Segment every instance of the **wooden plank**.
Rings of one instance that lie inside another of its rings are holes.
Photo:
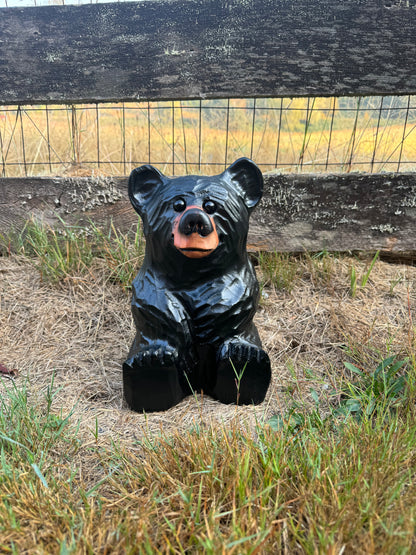
[[[265,175],[265,187],[263,199],[252,215],[249,239],[250,250],[271,250],[295,252],[309,251],[316,252],[325,249],[329,251],[370,250],[381,249],[387,253],[416,255],[416,174],[369,174],[352,173],[339,175],[271,174]],[[108,225],[111,219],[119,230],[125,231],[136,228],[137,216],[127,199],[127,178],[78,178],[0,178],[0,233],[6,233],[13,226],[17,229],[21,229],[25,221],[32,216],[53,225],[58,223],[60,218],[69,223],[87,223],[90,218],[98,225]]]
[[[270,250],[299,252],[305,250],[317,252],[326,249],[330,251],[369,250],[381,249],[386,252],[401,253],[416,253],[416,174],[378,174],[350,173],[349,174],[327,175],[322,174],[266,175],[264,196],[257,210],[251,228],[250,239],[253,244],[259,246],[263,244]]]
[[[403,94],[416,93],[416,1],[385,0],[145,0],[140,2],[0,9],[0,104],[59,103],[113,101],[269,96]]]

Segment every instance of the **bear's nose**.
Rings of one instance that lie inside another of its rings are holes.
[[[213,229],[212,223],[208,215],[201,210],[197,208],[192,208],[185,212],[180,221],[178,228],[179,232],[187,236],[197,232],[200,236],[205,237],[212,233]]]

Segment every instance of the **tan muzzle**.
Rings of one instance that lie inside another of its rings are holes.
[[[213,252],[219,244],[219,240],[214,220],[205,212],[200,208],[196,206],[190,206],[175,219],[172,232],[175,247],[186,256],[190,258],[202,258]]]

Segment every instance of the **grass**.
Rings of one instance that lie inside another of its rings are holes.
[[[394,553],[411,551],[416,521],[415,494],[416,433],[415,410],[395,403],[395,411],[366,413],[358,420],[346,414],[322,418],[316,410],[284,416],[279,425],[259,421],[255,433],[232,426],[196,428],[185,434],[145,438],[132,450],[117,444],[106,450],[94,442],[84,445],[77,439],[77,431],[53,408],[54,388],[52,383],[49,391],[35,401],[29,399],[27,384],[20,392],[12,385],[7,388],[0,417],[1,474],[0,549],[5,553],[186,553],[334,553],[343,550],[356,553]]]
[[[271,287],[277,290],[285,290],[289,292],[293,289],[298,275],[299,267],[297,261],[293,257],[286,253],[270,252],[259,252],[257,258],[257,262],[260,268],[260,284],[262,291],[266,287]]]
[[[92,222],[87,226],[69,226],[62,221],[60,227],[53,227],[33,219],[27,222],[22,232],[17,234],[12,231],[5,235],[0,234],[0,252],[13,252],[26,255],[32,259],[39,269],[42,279],[51,283],[58,283],[64,280],[78,279],[90,271],[92,263],[97,258],[104,260],[108,271],[108,278],[119,283],[125,288],[129,288],[144,255],[144,244],[139,223],[133,237],[128,234],[122,234],[111,224],[107,230],[98,227]]]
[[[350,371],[356,374],[361,378],[358,383],[348,382],[344,388],[344,400],[340,405],[339,410],[346,414],[354,413],[355,417],[362,418],[363,414],[370,416],[377,410],[385,411],[393,409],[398,406],[402,405],[407,393],[407,388],[406,375],[399,372],[406,366],[407,360],[396,361],[396,356],[391,356],[380,362],[374,371],[368,374],[353,364],[348,362],[344,362],[345,367]]]
[[[357,293],[357,286],[359,290],[363,290],[366,286],[369,279],[372,271],[376,262],[380,254],[379,249],[375,254],[369,265],[368,269],[364,272],[359,283],[355,266],[351,263],[350,276],[350,293],[352,297],[355,297]],[[390,291],[392,295],[394,289],[394,285],[392,283]]]
[[[54,380],[37,390],[36,382],[4,380],[1,384],[0,433],[0,551],[6,553],[60,554],[97,553],[205,553],[209,554],[318,553],[410,553],[414,550],[416,519],[416,412],[414,407],[416,367],[412,311],[409,303],[409,344],[386,344],[383,352],[374,349],[369,357],[361,338],[344,346],[345,366],[338,369],[332,382],[318,390],[315,379],[306,396],[301,380],[308,381],[309,371],[300,376],[294,372],[289,406],[264,419],[260,410],[255,426],[248,428],[236,418],[231,424],[207,424],[189,423],[187,431],[144,433],[129,441],[101,442],[98,419],[88,437],[79,433],[81,422],[60,406],[61,389]],[[60,231],[31,222],[21,237],[3,237],[3,248],[28,256],[39,269],[45,284],[62,284],[83,276],[93,277],[96,260],[106,268],[106,277],[127,288],[132,268],[135,273],[143,250],[139,232],[133,238],[90,226],[86,228],[61,226]],[[351,299],[347,269],[342,284],[337,276],[338,256],[324,252],[295,257],[273,253],[259,256],[259,273],[263,275],[263,292],[275,288],[289,300],[298,280],[306,278],[319,290],[341,287],[348,301],[359,306],[371,288],[377,261],[376,257],[361,271],[355,261],[362,293]],[[386,284],[386,296],[391,302],[391,283]],[[394,295],[401,284],[394,284]]]
[[[300,277],[307,275],[315,285],[330,286],[334,271],[334,260],[336,256],[325,251],[317,253],[310,253],[306,252],[299,255],[294,255],[289,253],[271,252],[260,252],[256,255],[255,260],[259,269],[260,286],[262,291],[266,288],[271,288],[277,291],[285,291],[289,293],[292,291]]]

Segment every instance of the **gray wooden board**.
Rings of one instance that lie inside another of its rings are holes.
[[[252,215],[249,237],[249,250],[270,250],[299,252],[305,250],[316,252],[325,249],[332,251],[367,250],[381,249],[386,252],[416,254],[416,174],[369,174],[351,173],[338,175],[276,174],[266,174],[263,199]],[[88,223],[89,219],[100,225],[107,225],[112,220],[117,228],[123,231],[134,230],[138,219],[127,198],[127,178],[83,178],[0,178],[0,233],[6,233],[13,227],[19,231],[28,218],[33,217],[53,225],[59,223],[59,218],[68,223]]]
[[[140,2],[100,4],[76,6],[48,6],[0,9],[0,104],[58,103],[111,101],[267,96],[403,94],[416,93],[416,0],[237,0],[145,0]]]

